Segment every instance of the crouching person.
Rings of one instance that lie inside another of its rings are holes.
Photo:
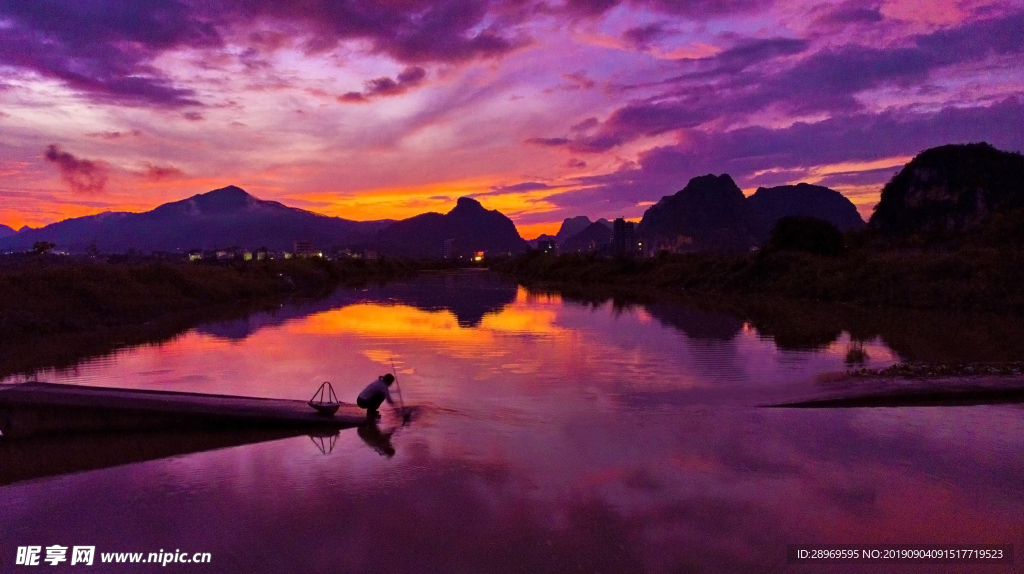
[[[376,380],[367,385],[358,396],[356,402],[357,406],[366,409],[367,418],[377,418],[379,415],[378,410],[380,406],[385,400],[390,404],[394,403],[389,391],[390,385],[394,382],[395,378],[392,374],[386,374],[381,376]]]

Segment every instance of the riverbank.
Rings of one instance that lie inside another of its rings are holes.
[[[949,369],[949,365],[902,364],[874,372],[856,371],[845,373],[833,373],[820,377],[815,392],[795,400],[769,406],[779,408],[877,408],[912,407],[974,406],[1024,403],[1024,377],[1018,364],[961,366],[961,370]]]
[[[5,266],[0,273],[0,345],[6,346],[45,336],[103,332],[129,326],[165,324],[191,323],[192,319],[221,315],[224,308],[250,308],[276,304],[291,296],[313,297],[328,293],[337,288],[411,275],[415,270],[411,265],[397,261],[329,261],[313,259],[213,264],[152,261],[117,263],[83,260],[53,264],[28,262]]]
[[[675,293],[701,293],[731,295],[762,295],[827,302],[850,303],[867,307],[899,307],[903,308],[1024,313],[1024,252],[1018,249],[969,248],[952,252],[896,250],[882,251],[857,250],[840,257],[829,257],[794,251],[742,254],[666,254],[652,258],[610,258],[587,255],[551,256],[536,252],[495,264],[492,268],[528,285],[544,283],[573,289],[594,285],[607,285],[622,288],[654,289]]]

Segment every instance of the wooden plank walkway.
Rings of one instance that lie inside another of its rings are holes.
[[[210,427],[285,427],[329,430],[362,425],[367,421],[364,410],[350,404],[343,404],[334,416],[317,413],[303,401],[183,392],[97,387],[37,382],[27,383],[0,386],[0,432],[7,436],[39,434],[68,431],[135,430],[163,428]]]

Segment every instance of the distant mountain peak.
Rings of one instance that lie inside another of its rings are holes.
[[[562,243],[583,230],[592,223],[588,216],[583,215],[573,217],[564,219],[562,224],[555,237],[556,241]]]
[[[164,213],[179,209],[192,216],[203,216],[207,215],[218,216],[231,213],[238,213],[276,207],[284,209],[290,209],[277,202],[260,200],[234,184],[226,187],[195,195],[187,199],[162,205],[154,211]]]
[[[591,223],[585,228],[567,239],[563,243],[563,249],[568,252],[579,251],[590,251],[612,242],[613,234],[611,229],[600,221],[596,221]]]
[[[381,251],[388,254],[409,257],[441,257],[446,253],[451,256],[468,256],[481,251],[491,254],[524,252],[528,245],[520,236],[512,220],[496,210],[488,210],[473,198],[461,197],[454,208],[446,214],[430,212],[397,222],[382,230],[378,235]]]
[[[239,196],[252,197],[250,194],[240,187],[234,185],[230,185],[225,187],[210,191],[199,195],[208,197],[213,196],[222,196],[226,197],[233,196]]]
[[[487,211],[480,202],[470,197],[459,197],[456,206],[450,213],[454,213],[457,211],[461,212],[478,211]]]
[[[149,211],[140,213],[108,212],[60,221],[40,229],[27,229],[17,234],[0,238],[0,248],[24,250],[41,240],[53,242],[63,249],[79,252],[94,243],[102,252],[120,252],[134,248],[144,252],[161,251],[184,251],[192,249],[214,249],[234,245],[250,248],[264,246],[276,250],[290,250],[296,241],[307,241],[319,248],[331,248],[354,242],[363,242],[392,221],[356,222],[322,215],[254,197],[238,186],[231,185],[181,200],[163,204]]]
[[[246,203],[250,200],[259,200],[241,188],[233,185],[214,190],[194,196],[190,199],[223,202],[232,202],[240,204]]]
[[[766,239],[774,226],[781,218],[789,216],[811,217],[827,221],[843,233],[863,228],[865,224],[853,203],[839,192],[826,187],[801,182],[797,184],[771,187],[759,187],[756,192],[747,198],[746,202],[753,211],[759,237]]]
[[[733,187],[737,187],[734,181],[728,173],[724,173],[718,176],[709,173],[705,175],[692,178],[688,185],[698,186],[707,185],[727,185]]]

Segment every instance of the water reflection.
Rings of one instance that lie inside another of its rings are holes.
[[[789,413],[728,409],[711,412],[693,410],[620,416],[618,420],[574,415],[552,426],[532,425],[527,430],[500,420],[470,426],[437,419],[415,432],[396,434],[394,457],[379,456],[351,432],[342,433],[330,458],[291,440],[194,455],[175,464],[153,463],[8,488],[2,534],[12,545],[44,538],[86,538],[102,548],[124,548],[128,531],[134,548],[170,546],[212,551],[222,568],[235,571],[454,572],[565,572],[790,571],[783,565],[786,544],[805,541],[840,543],[961,543],[990,541],[1020,544],[1024,539],[1020,456],[1011,456],[1024,429],[1017,413],[986,407],[979,409]],[[86,513],[79,505],[51,504],[56,487],[67,500],[89,500]],[[960,571],[956,568],[929,567],[929,572]],[[96,528],[99,520],[116,527]]]
[[[360,439],[368,446],[376,452],[389,458],[395,455],[396,452],[394,447],[391,443],[391,437],[394,433],[396,429],[392,429],[386,432],[382,431],[377,424],[369,424],[358,427],[357,433]]]
[[[309,437],[314,446],[324,455],[329,455],[334,449],[337,443],[340,433],[339,431],[318,434],[308,434]]]
[[[487,276],[473,276],[504,295],[470,312],[457,297],[397,300],[394,294],[414,290],[416,281],[382,295],[344,293],[346,303],[314,311],[283,310],[247,324],[240,338],[197,329],[164,346],[137,348],[104,362],[82,364],[75,373],[51,373],[53,381],[306,399],[321,382],[330,379],[344,401],[396,362],[406,403],[416,407],[413,425],[402,426],[402,417],[386,411],[380,424],[325,437],[296,436],[189,454],[6,486],[0,489],[0,538],[11,546],[82,540],[108,551],[177,548],[211,552],[220,570],[255,572],[732,572],[817,571],[784,565],[787,543],[1024,543],[1023,420],[1020,407],[801,410],[756,408],[817,386],[816,374],[845,368],[852,347],[870,367],[950,350],[980,357],[1015,352],[1019,339],[986,347],[984,340],[1015,333],[1008,323],[975,319],[912,315],[920,327],[867,313],[812,305],[800,308],[718,301],[682,308],[665,301],[629,300],[532,292]],[[9,465],[41,464],[28,448]],[[106,447],[81,445],[85,461]],[[448,279],[426,278],[434,290]],[[989,567],[986,572],[1011,572],[1013,567]]]
[[[691,340],[730,341],[738,335],[744,326],[744,321],[735,315],[719,312],[710,312],[684,306],[659,303],[643,305],[644,310],[664,325],[680,330]]]
[[[192,429],[164,431],[84,433],[55,434],[18,438],[0,437],[0,485],[35,479],[123,465],[243,445],[275,440],[302,435],[302,432],[277,429],[211,430]]]
[[[263,328],[278,326],[295,319],[306,317],[334,309],[371,303],[411,307],[425,312],[448,311],[453,315],[458,326],[477,327],[485,316],[499,312],[515,300],[517,293],[516,285],[487,272],[471,271],[472,272],[425,274],[413,282],[399,282],[370,286],[357,290],[339,290],[328,297],[286,306],[272,312],[257,313],[241,319],[206,324],[197,328],[198,332],[230,340],[242,340]]]

